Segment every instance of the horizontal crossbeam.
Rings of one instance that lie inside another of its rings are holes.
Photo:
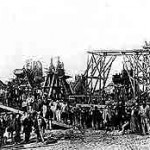
[[[150,50],[146,49],[147,50],[143,49],[134,49],[132,50],[99,50],[87,51],[87,53],[96,55],[105,56],[114,56],[127,55],[140,54],[149,55],[150,54]]]

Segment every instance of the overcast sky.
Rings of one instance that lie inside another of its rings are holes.
[[[65,65],[66,70],[70,74],[81,73],[86,69],[87,51],[89,49],[109,49],[113,48],[118,49],[135,48],[139,48],[143,45],[145,40],[150,41],[150,0],[52,0],[54,1],[46,0],[0,0],[0,49],[1,53],[0,58],[0,79],[4,81],[12,76],[12,71],[16,68],[21,68],[25,62],[25,59],[33,57],[42,61],[44,66],[50,62],[50,56],[60,56]]]

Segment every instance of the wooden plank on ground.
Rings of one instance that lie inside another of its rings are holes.
[[[55,125],[65,128],[71,128],[73,126],[65,124],[61,122],[58,122],[53,120],[52,123],[54,125]]]
[[[4,105],[0,104],[0,108],[11,112],[16,113],[23,114],[23,111],[21,111],[17,109],[12,108]]]

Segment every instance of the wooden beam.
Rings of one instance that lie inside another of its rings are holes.
[[[96,78],[94,76],[97,70],[96,71],[96,67],[95,66],[93,72],[90,77],[89,75],[87,78],[93,78],[91,77]],[[96,66],[99,65],[100,61],[101,63],[102,57],[99,58],[101,59],[99,59],[97,64],[96,65]],[[88,87],[91,83],[91,79],[88,84]],[[98,73],[101,74],[101,72]]]
[[[109,74],[112,66],[112,64],[116,58],[116,56],[114,57],[113,58],[108,68],[108,70],[106,74],[106,76],[104,80],[103,90],[105,87],[105,85],[108,79]]]
[[[95,69],[96,67],[100,74],[100,71],[98,67],[98,66],[100,62],[101,58],[101,56],[99,61],[96,61],[96,60],[93,54],[92,54],[94,59],[95,65],[96,63]]]
[[[11,107],[0,104],[0,108],[8,111],[16,113],[23,114],[24,112],[18,109],[11,108]]]
[[[135,88],[133,84],[133,80],[132,82],[131,78],[127,65],[125,60],[125,56],[123,57],[125,69],[126,70],[129,77],[130,82],[133,90],[134,96],[135,99]]]
[[[97,79],[94,87],[92,91],[92,94],[95,92],[99,79]],[[100,89],[99,88],[99,90],[100,90]]]
[[[101,61],[101,58],[98,60],[98,62],[96,62],[96,60],[94,61],[96,63],[96,66],[93,68],[93,73],[91,75],[94,75],[96,73],[97,70],[96,69],[98,69],[98,71],[99,71],[98,66],[100,64]],[[99,72],[100,73],[100,72]]]
[[[108,57],[109,56],[113,56],[111,55],[118,56],[128,55],[139,54],[144,54],[149,55],[150,53],[150,51],[149,50],[141,49],[136,49],[132,50],[99,50],[87,51],[87,53],[97,55],[105,56],[106,53]]]

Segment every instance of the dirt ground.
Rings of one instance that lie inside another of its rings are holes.
[[[150,135],[140,136],[142,135],[130,134],[120,135],[120,133],[116,131],[112,132],[106,133],[103,131],[96,131],[88,130],[83,134],[82,134],[79,132],[72,133],[73,136],[69,136],[67,140],[67,138],[64,139],[64,134],[69,131],[56,130],[58,131],[54,131],[49,133],[48,132],[46,136],[49,137],[49,135],[53,135],[56,139],[57,136],[58,141],[57,139],[56,143],[38,143],[34,142],[27,144],[14,146],[10,145],[5,146],[1,149],[6,150],[10,149],[13,150],[24,150],[22,149],[29,150],[149,150],[150,148]]]

